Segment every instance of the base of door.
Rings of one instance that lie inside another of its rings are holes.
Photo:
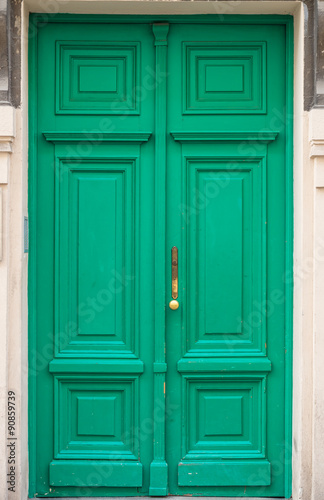
[[[209,496],[211,497],[195,497],[199,500],[237,500],[243,497],[215,497]],[[79,498],[83,500],[98,500],[106,500],[110,497],[65,497],[63,500],[76,500],[76,498]],[[271,498],[269,497],[244,497],[244,500],[286,500],[282,497]],[[115,500],[129,500],[132,498],[141,498],[141,500],[151,500],[153,497],[142,496],[144,497],[111,497]],[[168,500],[188,500],[188,496],[167,496]],[[53,497],[52,496],[51,500],[61,500],[63,498]]]
[[[150,497],[163,497],[167,495],[168,491],[167,484],[168,486],[168,466],[166,462],[162,461],[155,460],[151,463],[150,470],[150,482],[149,493]]]

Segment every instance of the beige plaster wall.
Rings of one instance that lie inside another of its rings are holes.
[[[7,485],[5,480],[7,472],[7,400],[8,374],[8,344],[9,322],[8,297],[9,282],[8,269],[8,260],[9,248],[8,239],[9,217],[9,190],[8,186],[10,173],[10,162],[12,154],[12,148],[15,135],[15,112],[10,106],[3,106],[0,110],[0,222],[1,229],[0,240],[0,343],[1,347],[0,356],[0,397],[1,401],[0,412],[0,476],[2,480],[0,482],[0,498],[6,498]]]
[[[316,500],[324,496],[324,448],[323,444],[324,438],[324,364],[323,360],[324,350],[324,256],[324,114],[323,110],[316,109],[310,112],[309,129],[309,134],[311,165],[313,172],[313,240],[314,244],[313,251],[314,270],[313,291],[313,386],[312,394],[313,398],[312,426],[313,430],[312,441],[312,499]]]
[[[322,332],[324,328],[324,253],[324,109],[305,113],[303,109],[303,10],[300,3],[273,1],[200,2],[162,1],[50,0],[45,2],[40,0],[25,0],[23,4],[22,27],[22,108],[16,111],[9,107],[0,106],[0,226],[0,285],[0,399],[0,500],[25,500],[27,496],[28,472],[27,433],[27,351],[27,254],[23,254],[23,217],[27,212],[27,152],[28,136],[27,119],[28,71],[27,58],[28,40],[27,31],[29,11],[51,13],[61,12],[98,13],[195,14],[199,13],[240,14],[262,13],[293,14],[295,21],[295,37],[294,168],[295,237],[294,246],[295,285],[294,296],[294,363],[293,420],[293,500],[324,500],[324,494],[324,344]],[[8,492],[6,481],[7,467],[7,456],[6,407],[8,390],[16,391],[17,399],[16,492]]]

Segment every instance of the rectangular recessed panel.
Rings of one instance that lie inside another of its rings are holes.
[[[57,41],[56,46],[56,114],[99,114],[112,115],[139,114],[139,101],[135,91],[139,80],[140,54],[140,42],[124,42],[90,41],[85,42],[77,41],[72,43]]]
[[[262,461],[234,462],[223,461],[225,462],[203,463],[189,463],[183,462],[178,465],[178,486],[266,486],[271,484],[271,464],[266,460]]]
[[[244,88],[244,65],[225,64],[221,62],[217,63],[215,62],[214,64],[206,65],[205,68],[206,73],[205,78],[205,92],[243,92]]]
[[[125,242],[123,238],[124,196],[123,192],[124,178],[124,172],[98,172],[94,173],[89,172],[73,174],[77,201],[76,220],[71,220],[72,226],[78,227],[76,244],[78,268],[75,278],[78,288],[78,308],[81,313],[79,320],[79,335],[107,335],[115,337],[121,336],[124,328],[122,316],[123,300],[123,293],[114,293],[113,285],[116,272],[121,276],[123,264],[121,258]]]
[[[135,162],[131,160],[116,161],[107,159],[95,161],[61,162],[59,166],[60,180],[57,184],[56,227],[58,234],[58,260],[56,268],[57,302],[56,310],[57,320],[56,330],[58,342],[61,352],[66,351],[77,353],[102,352],[106,354],[114,352],[133,352],[135,339],[134,292],[134,253],[135,227],[134,223],[135,201]]]
[[[118,66],[113,66],[95,65],[93,66],[80,66],[79,71],[79,88],[80,92],[117,92],[117,74]]]
[[[183,42],[183,114],[255,114],[266,113],[266,42],[260,42],[214,42]]]
[[[205,322],[204,335],[219,333],[226,334],[242,333],[242,315],[243,291],[243,187],[244,180],[240,175],[227,177],[223,176],[224,186],[219,192],[218,196],[211,198],[204,211],[198,219],[199,229],[203,231],[205,239],[203,247],[198,249],[198,257],[202,264],[200,268],[204,267],[202,278],[206,283],[200,282],[200,286],[205,288],[205,305],[204,310]],[[218,178],[203,172],[199,174],[198,189],[206,194],[208,188],[207,184],[217,182]],[[245,232],[249,229],[245,226]]]
[[[263,168],[259,161],[251,162],[241,159],[229,160],[201,158],[189,158],[186,165],[187,193],[186,207],[198,207],[190,216],[186,225],[187,239],[187,265],[186,278],[188,283],[187,292],[188,306],[187,310],[189,345],[190,352],[236,352],[240,350],[261,349],[262,333],[265,325],[251,316],[255,303],[262,303],[262,285],[264,277],[263,261],[265,238],[262,222],[265,199],[261,196]]]

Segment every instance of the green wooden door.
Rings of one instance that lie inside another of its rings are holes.
[[[181,25],[169,33],[169,76],[168,117],[167,228],[167,256],[170,263],[170,249],[174,244],[179,250],[179,310],[167,310],[167,393],[173,409],[167,427],[167,460],[169,467],[169,487],[172,494],[284,496],[285,463],[282,454],[285,444],[285,301],[286,199],[286,125],[275,118],[286,105],[285,27],[281,26],[199,26]],[[171,295],[170,280],[166,291]]]
[[[40,17],[32,16],[32,25],[39,25],[30,52],[30,245],[29,303],[30,359],[30,496],[81,496],[196,495],[207,496],[283,496],[290,491],[289,341],[290,304],[289,300],[291,185],[289,110],[289,21],[274,19],[266,25],[263,18],[232,18],[226,22],[211,18],[180,19],[52,17],[45,25]],[[171,247],[178,247],[178,309],[171,311]]]

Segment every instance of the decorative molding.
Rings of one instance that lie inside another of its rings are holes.
[[[58,131],[53,132],[50,131],[42,133],[47,141],[55,143],[74,142],[124,142],[139,143],[147,142],[150,138],[152,134],[149,132],[62,132]]]
[[[182,43],[183,76],[182,91],[183,99],[182,106],[183,114],[194,115],[219,115],[243,114],[248,115],[265,114],[267,110],[266,62],[267,42],[263,41],[216,41],[187,41]],[[199,78],[194,76],[199,74]]]
[[[216,359],[202,358],[187,358],[185,357],[178,361],[177,366],[178,373],[194,373],[198,372],[229,373],[254,372],[270,372],[272,368],[271,361],[266,357],[257,356],[252,358],[237,358],[233,359],[229,358],[220,358]]]
[[[93,359],[75,359],[70,359],[67,363],[67,358],[54,358],[49,364],[49,371],[52,373],[65,373],[63,374],[72,373],[124,373],[134,374],[143,373],[144,369],[144,365],[142,361],[138,359],[122,360],[121,359],[115,360],[110,360],[107,363],[107,359],[96,359],[95,363],[93,363]]]
[[[49,484],[53,486],[68,487],[66,486],[85,487],[98,487],[97,473],[92,472],[100,469],[100,487],[124,487],[125,483],[125,476],[127,479],[127,486],[138,488],[142,487],[143,475],[143,468],[142,464],[138,462],[110,460],[61,460],[52,460],[49,465]]]
[[[268,143],[273,141],[278,137],[279,132],[268,131],[256,132],[258,131],[249,132],[245,132],[217,131],[213,132],[207,131],[203,132],[189,131],[181,131],[177,132],[172,132],[170,133],[174,140],[181,143],[186,142],[230,142],[234,141],[251,142],[259,142]]]
[[[56,114],[73,115],[140,115],[140,99],[134,90],[139,84],[141,63],[140,59],[141,45],[140,41],[130,41],[94,40],[90,41],[78,40],[63,41],[59,40],[56,43],[56,64],[55,79],[56,95],[55,99],[56,103],[55,110]],[[100,60],[100,65],[92,65],[93,60]],[[89,79],[89,70],[92,75]]]
[[[155,232],[154,236],[155,242],[155,254],[154,258],[155,264],[155,289],[154,366],[154,403],[153,414],[157,411],[157,403],[162,415],[166,414],[165,390],[166,376],[166,332],[165,328],[166,270],[165,244],[166,232],[166,138],[167,102],[167,79],[163,78],[155,90]],[[150,477],[149,496],[166,496],[168,492],[168,465],[166,461],[166,447],[165,442],[166,438],[165,419],[154,419],[153,440],[153,460],[150,465]],[[167,37],[169,29],[169,23],[153,23],[152,28],[155,40],[156,63],[156,74],[167,74]]]
[[[324,189],[324,139],[314,139],[310,141],[310,158],[314,160],[314,185],[316,189]]]
[[[271,484],[271,464],[267,459],[261,460],[244,461],[240,460],[203,460],[192,462],[181,460],[178,465],[178,485],[193,488],[207,485],[227,486],[229,485],[233,487],[242,485],[238,478],[246,477],[244,484],[248,486],[257,486],[264,487]],[[253,471],[258,470],[257,474]]]
[[[2,152],[8,153],[12,153],[12,143],[14,139],[14,137],[12,136],[1,136],[0,139],[0,153],[4,153]]]
[[[153,365],[153,372],[156,373],[166,373],[167,371],[167,363],[163,362],[155,362]]]
[[[8,184],[9,176],[10,164],[10,160],[11,162],[10,156],[12,152],[12,144],[15,136],[7,136],[2,135],[4,136],[0,136],[0,185]]]
[[[155,39],[155,46],[162,45],[166,46],[167,44],[167,37],[169,30],[169,23],[154,23],[152,27]]]
[[[310,142],[310,158],[320,157],[324,156],[324,138],[322,139],[311,139]]]

